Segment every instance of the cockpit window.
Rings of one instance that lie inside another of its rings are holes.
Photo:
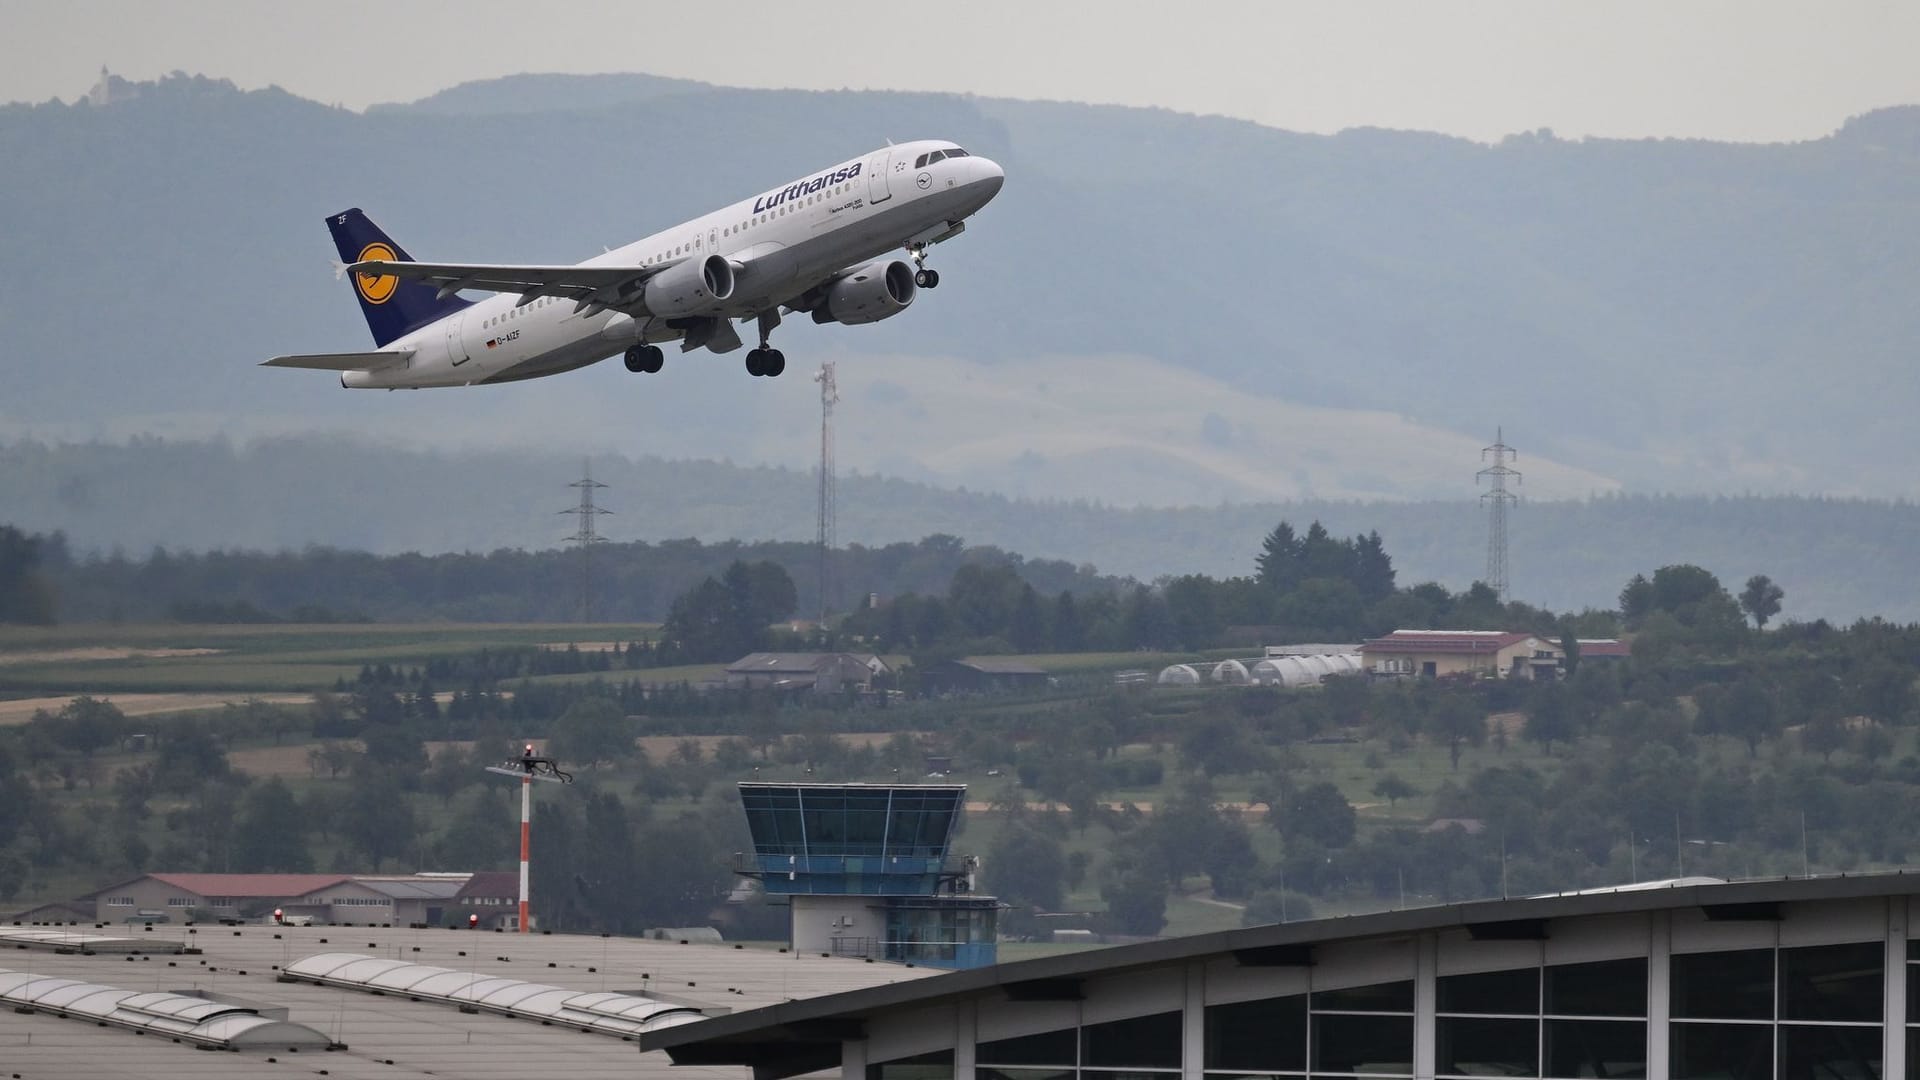
[[[929,155],[922,154],[917,159],[914,167],[917,169],[927,166]]]
[[[935,150],[928,155],[928,164],[936,163],[942,160],[947,156],[947,152]]]
[[[956,158],[969,156],[968,152],[962,149],[956,147],[945,151],[945,157],[950,158]]]

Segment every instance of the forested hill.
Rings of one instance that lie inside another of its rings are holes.
[[[574,503],[582,459],[552,452],[421,453],[317,438],[272,440],[237,449],[229,444],[142,439],[126,444],[0,444],[0,517],[30,532],[64,531],[77,553],[122,550],[139,559],[157,544],[177,550],[298,550],[314,545],[385,553],[554,549],[574,524],[559,513]],[[1522,503],[1511,515],[1512,596],[1557,611],[1614,607],[1628,578],[1670,563],[1697,563],[1733,584],[1762,572],[1786,588],[1784,618],[1849,620],[1866,615],[1919,621],[1920,508],[1910,503],[1753,496],[1733,498],[1616,496],[1590,500]],[[1039,560],[1059,560],[1145,581],[1176,574],[1250,575],[1264,535],[1279,521],[1322,522],[1337,536],[1379,531],[1403,586],[1431,579],[1460,590],[1484,573],[1486,518],[1471,496],[1448,502],[1284,502],[1177,509],[1127,509],[1088,503],[1027,501],[854,474],[839,483],[840,541],[876,546],[944,533]],[[815,532],[815,478],[797,470],[605,455],[592,459],[593,476],[605,483],[599,532],[617,542],[674,539],[808,542]]]
[[[1295,497],[1434,498],[1501,423],[1526,454],[1529,491],[1555,498],[1618,490],[1795,492],[1920,497],[1909,418],[1920,411],[1913,362],[1920,326],[1920,108],[1836,119],[1833,136],[1785,146],[1515,136],[1492,146],[1428,134],[1364,130],[1315,137],[1174,112],[905,93],[751,91],[648,78],[519,77],[359,114],[286,95],[185,76],[115,88],[112,104],[0,106],[0,315],[10,376],[0,403],[0,435],[255,434],[337,429],[446,446],[507,445],[769,462],[808,459],[814,398],[805,379],[745,380],[736,358],[675,357],[662,376],[636,380],[614,364],[509,388],[398,395],[343,393],[327,376],[254,367],[275,353],[359,348],[367,338],[346,286],[330,279],[323,215],[359,204],[422,258],[571,262],[888,139],[949,136],[1006,165],[1008,185],[961,239],[936,251],[946,283],[898,318],[866,328],[783,326],[781,343],[798,371],[841,357],[847,466],[980,489],[1160,506]],[[1121,566],[1129,555],[1092,549],[1082,556]]]

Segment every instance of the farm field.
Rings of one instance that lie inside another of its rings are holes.
[[[180,695],[143,699],[147,712],[176,711],[258,695],[307,694],[355,677],[365,665],[417,666],[432,660],[469,655],[485,649],[574,646],[584,652],[608,652],[613,642],[649,640],[658,630],[651,624],[358,624],[166,625],[0,628],[0,707],[6,699],[134,695]]]

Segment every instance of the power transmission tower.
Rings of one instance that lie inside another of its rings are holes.
[[[595,588],[592,567],[591,551],[594,546],[608,541],[597,533],[596,518],[613,512],[594,505],[594,490],[603,489],[608,485],[591,480],[590,461],[583,461],[583,478],[567,486],[579,489],[580,497],[578,506],[558,512],[562,514],[578,516],[576,533],[564,538],[565,542],[578,545],[580,553],[580,600],[581,622],[592,623],[592,604]]]
[[[834,361],[823,362],[814,379],[821,387],[821,425],[817,520],[818,572],[818,620],[823,630],[830,610],[830,554],[836,543],[836,509],[834,446],[832,420],[834,406],[838,400]]]
[[[1489,507],[1489,529],[1485,581],[1495,592],[1502,603],[1507,602],[1509,585],[1508,566],[1507,518],[1509,506],[1518,501],[1518,496],[1506,490],[1506,481],[1511,477],[1517,486],[1521,481],[1521,473],[1507,466],[1506,461],[1517,459],[1517,452],[1503,443],[1503,431],[1497,427],[1496,444],[1482,450],[1482,462],[1491,459],[1492,464],[1476,473],[1476,486],[1483,477],[1491,488],[1480,496],[1481,502]]]

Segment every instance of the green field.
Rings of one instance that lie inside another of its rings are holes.
[[[355,677],[363,666],[382,664],[407,667],[493,649],[641,641],[658,634],[651,624],[360,624],[227,626],[171,625],[0,628],[0,697],[50,696],[118,692],[175,693],[302,693],[330,688],[338,679]]]

